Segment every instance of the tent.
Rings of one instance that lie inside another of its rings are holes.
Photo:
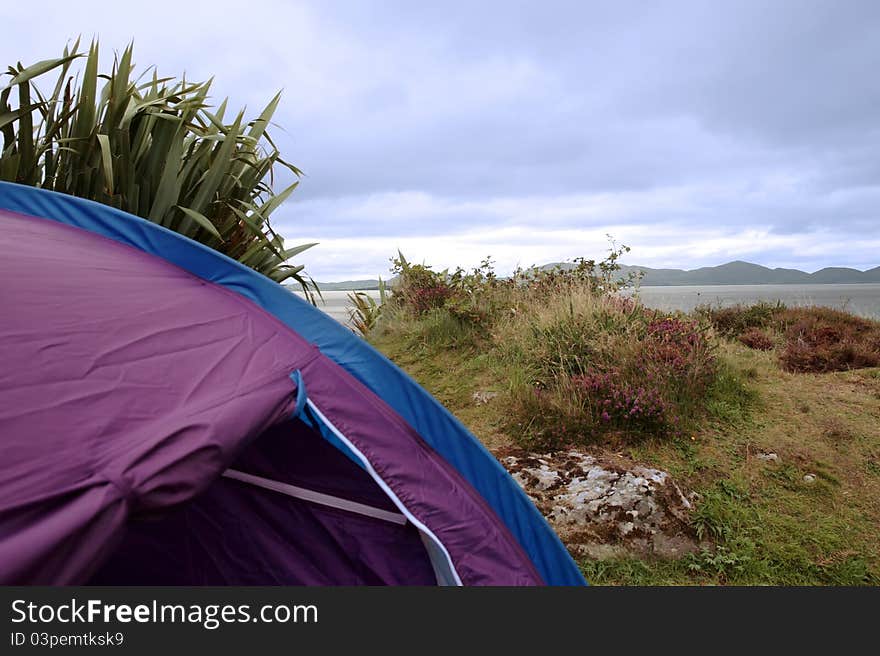
[[[155,224],[104,205],[31,187],[0,183],[0,584],[220,585],[583,585],[582,575],[553,531],[508,473],[457,420],[415,382],[356,335],[286,289],[217,252]]]

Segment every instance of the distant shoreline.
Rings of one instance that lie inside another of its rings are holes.
[[[811,273],[795,269],[773,268],[742,261],[732,261],[718,266],[697,268],[692,270],[672,269],[657,269],[636,265],[620,265],[619,275],[623,277],[633,274],[642,274],[641,287],[768,285],[868,284],[880,283],[880,266],[865,271],[846,267],[827,267]],[[378,278],[346,281],[317,283],[322,290],[333,291],[372,291],[380,289]],[[565,269],[572,268],[574,264],[562,262],[546,264],[536,268],[546,270],[558,267]]]
[[[628,289],[623,293],[630,294],[637,293],[642,303],[651,308],[666,311],[692,311],[699,305],[720,306],[749,305],[760,302],[773,303],[780,302],[790,307],[818,305],[847,311],[862,317],[880,319],[880,283],[819,283],[797,284],[703,285],[641,285],[636,289]],[[323,302],[317,302],[319,307],[345,324],[350,304],[348,296],[355,291],[367,293],[378,301],[379,290],[362,288],[355,290],[322,288]],[[302,295],[301,291],[290,286],[291,290]]]
[[[841,282],[775,282],[753,283],[726,282],[722,283],[704,283],[678,282],[646,284],[639,284],[639,288],[650,287],[692,287],[752,286],[756,287],[763,286],[773,286],[838,285],[865,285],[876,284],[880,281],[869,281]],[[329,283],[315,282],[322,291],[379,291],[378,282],[371,286],[352,286],[350,282]]]

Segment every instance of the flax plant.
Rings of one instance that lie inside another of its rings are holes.
[[[302,265],[294,265],[289,260],[315,244],[284,248],[284,239],[271,228],[270,215],[293,193],[302,171],[282,158],[267,129],[281,97],[278,93],[255,119],[246,119],[243,111],[228,115],[226,99],[214,108],[208,100],[212,81],[200,82],[161,76],[153,69],[135,77],[131,45],[115,57],[110,73],[99,73],[99,44],[93,41],[86,53],[80,53],[78,39],[59,57],[24,67],[20,63],[7,69],[8,82],[0,88],[0,131],[3,145],[0,154],[0,179],[87,198],[130,212],[201,242],[278,282],[291,279],[300,285],[311,301],[319,290]],[[276,194],[272,187],[275,165],[291,171],[297,180]],[[37,87],[50,73],[55,77],[51,86]],[[75,76],[70,70],[74,63],[84,64]]]

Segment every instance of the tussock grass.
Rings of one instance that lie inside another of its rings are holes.
[[[505,406],[505,431],[521,445],[544,448],[598,442],[608,436],[627,441],[677,436],[707,414],[711,400],[720,408],[726,393],[723,363],[715,356],[716,344],[707,321],[692,317],[659,313],[616,294],[617,286],[608,282],[606,269],[585,266],[571,271],[534,272],[506,281],[497,280],[487,264],[469,273],[436,273],[424,265],[412,265],[402,258],[397,259],[399,279],[375,338],[400,340],[427,353],[450,349],[484,352],[504,374],[507,390],[500,403]]]

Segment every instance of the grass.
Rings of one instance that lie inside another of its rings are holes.
[[[582,563],[593,583],[728,583],[754,585],[852,585],[880,583],[880,563],[876,546],[880,541],[880,478],[870,471],[880,445],[880,408],[876,370],[814,375],[793,375],[780,369],[772,356],[737,345],[726,345],[730,357],[743,370],[756,370],[750,384],[758,400],[746,417],[708,421],[687,450],[655,442],[633,454],[673,473],[679,481],[702,495],[692,520],[720,544],[717,550],[671,562],[652,562],[650,568],[635,567],[627,560],[611,563]],[[779,455],[779,464],[760,460],[755,455],[772,451]],[[804,483],[806,473],[817,476],[813,484]]]
[[[715,546],[676,560],[634,557],[579,561],[586,578],[594,584],[880,585],[880,368],[812,373],[786,371],[780,358],[786,331],[804,317],[786,313],[787,324],[779,319],[781,308],[770,306],[749,312],[747,319],[726,317],[743,325],[735,330],[714,329],[730,337],[711,337],[715,367],[703,394],[695,395],[689,421],[681,432],[653,432],[638,439],[609,430],[582,441],[582,449],[612,449],[636,461],[669,471],[680,484],[700,495],[691,519],[694,529]],[[424,314],[390,313],[369,339],[443,402],[493,451],[529,440],[510,423],[523,385],[530,384],[549,350],[537,349],[521,311],[476,329],[436,307]],[[611,322],[573,346],[608,344],[612,355],[627,356],[609,335],[617,329]],[[774,336],[772,350],[751,349],[736,338],[752,328]],[[499,395],[485,405],[474,402],[474,392],[493,391]],[[554,313],[549,301],[543,303],[548,326]],[[776,462],[759,459],[758,454],[777,453]],[[578,353],[576,348],[563,352],[566,357]]]

